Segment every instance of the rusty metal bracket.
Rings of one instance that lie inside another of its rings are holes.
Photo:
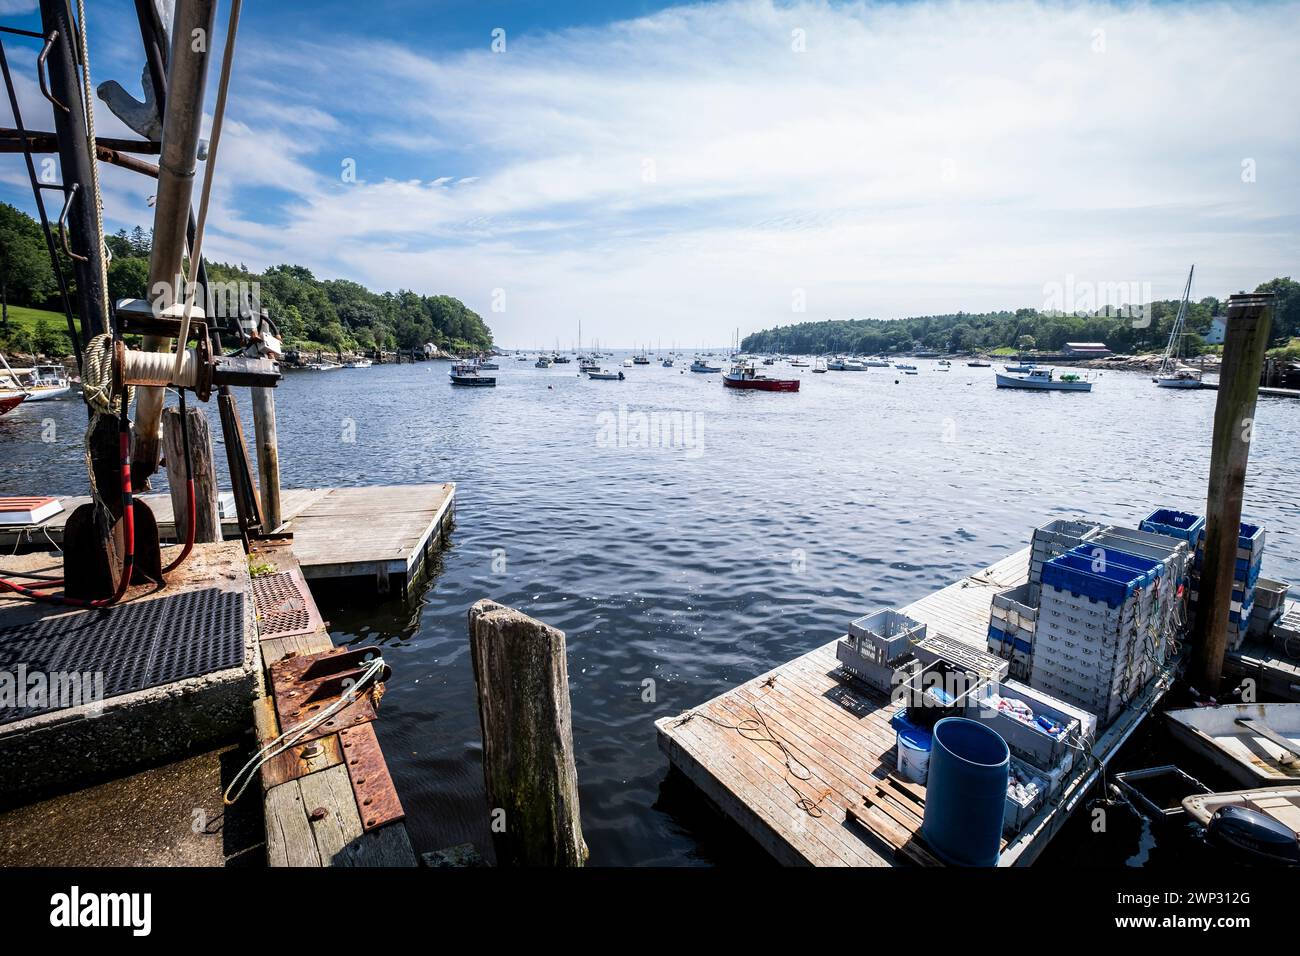
[[[354,727],[340,730],[339,735],[343,756],[364,830],[368,831],[402,819],[405,815],[372,725],[365,723]]]
[[[296,726],[337,701],[361,679],[367,664],[380,654],[377,648],[336,648],[317,654],[287,657],[271,665],[270,670],[276,711],[282,731]],[[376,682],[345,707],[301,738],[300,744],[375,720],[378,700],[382,695],[382,682],[391,677],[391,669],[385,665]]]
[[[56,107],[66,113],[70,113],[71,109],[60,101],[50,92],[47,82],[47,72],[46,63],[50,52],[59,35],[58,31],[54,30],[49,34],[37,59],[38,84],[41,92],[46,99]]]

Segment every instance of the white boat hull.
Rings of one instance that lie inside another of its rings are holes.
[[[30,403],[61,398],[68,394],[71,389],[71,385],[62,385],[60,386],[39,387],[28,390],[26,402]]]
[[[1155,381],[1158,387],[1166,388],[1185,389],[1199,389],[1203,386],[1199,379],[1194,379],[1171,377],[1158,377]]]
[[[1009,375],[1001,373],[996,373],[996,387],[1028,390],[1091,391],[1092,383],[1085,381],[1064,381],[1059,379],[1045,380],[1037,380],[1024,376]]]
[[[1300,756],[1294,756],[1272,740],[1236,723],[1240,717],[1260,721],[1274,732],[1300,747],[1300,703],[1277,704],[1238,704],[1170,711],[1166,715],[1171,733],[1190,748],[1204,756],[1245,786],[1274,785],[1300,782]]]

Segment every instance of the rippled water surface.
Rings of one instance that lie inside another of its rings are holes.
[[[798,395],[724,390],[719,377],[652,365],[625,369],[625,382],[586,381],[572,364],[540,370],[506,356],[495,389],[452,389],[443,362],[287,375],[277,395],[285,487],[457,482],[456,527],[418,604],[333,607],[321,597],[336,637],[381,643],[395,671],[379,732],[420,849],[489,840],[481,774],[479,732],[465,623],[467,607],[484,596],[516,607],[566,631],[583,822],[594,864],[733,862],[752,856],[744,841],[717,838],[720,828],[693,793],[670,778],[651,725],[839,635],[850,617],[873,605],[908,603],[1027,544],[1031,529],[1049,518],[1081,514],[1130,525],[1157,504],[1203,511],[1215,392],[1160,391],[1139,373],[1105,372],[1091,394],[1038,394],[994,389],[993,369],[956,366],[949,373],[922,359],[917,377],[885,369],[819,375],[788,369],[805,380]],[[1268,526],[1267,575],[1300,580],[1295,537],[1300,494],[1300,402],[1260,399],[1245,511]],[[23,407],[0,419],[1,494],[82,493],[81,403],[71,400]],[[659,424],[666,448],[641,437],[651,423]],[[645,680],[654,680],[655,701],[642,700]]]

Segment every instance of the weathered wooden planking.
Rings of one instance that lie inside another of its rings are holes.
[[[338,738],[334,735],[320,739],[324,752],[302,764],[302,747],[292,748],[261,767],[261,782],[263,789],[268,864],[274,866],[416,866],[417,859],[404,822],[400,820],[366,832],[363,826],[347,766],[343,764]],[[264,668],[290,653],[314,653],[334,646],[324,627],[314,633],[260,641]],[[286,571],[296,567],[296,543],[281,539],[256,545],[254,555]],[[256,737],[263,748],[281,733],[273,702],[268,696],[258,701],[254,709]]]
[[[306,578],[378,577],[384,588],[392,577],[400,585],[417,576],[426,559],[433,553],[452,513],[455,487],[451,482],[435,484],[284,490],[281,496],[282,518],[294,537],[294,552]],[[64,510],[37,525],[0,528],[0,547],[13,547],[23,541],[34,544],[61,543],[66,517],[89,497],[62,497]],[[149,506],[158,523],[160,535],[167,540],[177,539],[172,502],[168,494],[147,494],[138,498]],[[238,537],[238,523],[232,519],[221,522],[226,537]]]
[[[882,695],[875,695],[840,680],[833,641],[724,693],[683,715],[657,720],[660,745],[672,763],[697,784],[716,804],[781,862],[788,864],[889,866],[900,862],[891,850],[900,847],[909,859],[920,862],[929,856],[914,845],[919,818],[898,806],[863,803],[896,768],[893,730],[888,721],[896,708]],[[901,610],[937,631],[980,649],[985,648],[992,594],[1027,581],[1029,552],[1026,548],[965,579],[918,600]],[[879,839],[873,843],[848,817],[848,810],[866,820]],[[746,736],[733,728],[745,721],[762,721],[759,732]],[[786,764],[787,752],[802,768],[797,779]],[[777,737],[785,747],[749,739],[759,735]]]

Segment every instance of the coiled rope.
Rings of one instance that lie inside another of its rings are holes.
[[[93,337],[84,351],[81,372],[84,399],[96,413],[108,413],[113,411],[115,396],[113,390],[113,372],[112,368],[114,348],[113,337],[107,333]],[[128,406],[133,396],[133,389],[128,386],[126,399]]]

